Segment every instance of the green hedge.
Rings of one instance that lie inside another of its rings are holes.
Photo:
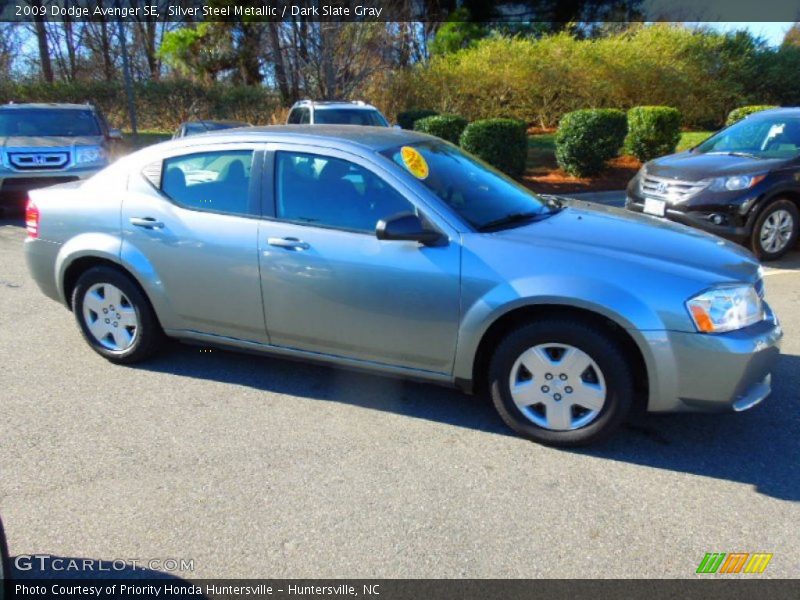
[[[414,123],[414,130],[436,136],[457,145],[464,130],[468,126],[468,121],[462,117],[457,115],[436,115],[416,120]]]
[[[777,106],[769,105],[750,105],[739,107],[730,111],[727,117],[725,125],[729,126],[741,120],[751,114],[765,110],[777,108]]]
[[[523,121],[505,118],[474,121],[465,128],[460,139],[460,144],[463,149],[475,155],[504,172],[516,176],[521,175],[525,170],[527,155],[527,126]]]
[[[561,118],[555,140],[557,161],[560,167],[570,174],[581,177],[593,175],[601,171],[609,159],[617,156],[624,143],[627,132],[627,117],[623,111],[616,109],[586,109],[567,113]]]
[[[641,106],[632,108],[627,112],[627,121],[628,131],[625,143],[625,150],[643,162],[665,155],[674,153],[681,136],[680,128],[681,124],[681,112],[674,108],[663,106]]]
[[[274,112],[280,105],[276,93],[264,88],[218,84],[204,85],[184,80],[171,80],[156,82],[136,82],[134,88],[139,129],[173,131],[182,122],[193,119],[227,119],[240,120],[256,124],[268,124]],[[48,84],[41,82],[14,83],[7,81],[0,81],[0,102],[60,102],[81,103],[89,101],[101,108],[112,127],[127,128],[129,124],[125,91],[122,82],[85,82]]]
[[[417,120],[432,116],[438,115],[437,111],[426,109],[413,109],[397,113],[397,122],[401,128],[410,130],[414,128],[414,124]]]

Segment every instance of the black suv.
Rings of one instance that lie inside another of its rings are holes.
[[[703,229],[712,233],[747,244],[761,260],[778,259],[794,246],[798,238],[800,195],[800,108],[784,108],[756,113],[722,130],[692,149],[646,162],[627,187],[626,209],[666,218]]]

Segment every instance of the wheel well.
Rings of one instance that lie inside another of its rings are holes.
[[[627,358],[631,361],[637,408],[646,409],[649,391],[647,368],[642,354],[637,344],[627,331],[613,320],[589,310],[561,305],[534,305],[515,309],[503,315],[490,325],[480,342],[473,365],[473,386],[476,391],[486,391],[486,376],[493,351],[502,339],[512,330],[532,321],[553,318],[566,318],[579,321],[606,331],[619,343]]]
[[[757,208],[756,215],[760,214],[762,211],[774,201],[784,199],[789,200],[794,203],[798,210],[800,211],[800,191],[792,190],[784,190],[767,197]]]
[[[97,266],[106,266],[114,269],[128,276],[133,283],[137,286],[142,294],[147,298],[146,294],[137,280],[129,271],[117,263],[110,260],[98,257],[83,257],[75,260],[69,265],[64,274],[63,287],[67,305],[70,310],[72,310],[72,299],[73,291],[78,280],[87,270]]]

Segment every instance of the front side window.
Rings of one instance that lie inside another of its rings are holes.
[[[404,212],[414,212],[414,207],[405,197],[372,172],[351,162],[335,158],[310,154],[289,152],[277,152],[276,165],[276,209],[278,218],[304,224],[369,233],[374,233],[379,220]]]
[[[199,153],[174,157],[165,160],[161,172],[161,191],[176,203],[186,208],[234,214],[250,214],[249,187],[253,152],[249,150],[232,150]]]

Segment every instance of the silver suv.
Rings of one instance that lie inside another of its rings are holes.
[[[86,104],[49,104],[9,104],[0,106],[0,206],[16,204],[31,189],[88,178],[109,164],[111,140],[122,139],[119,130],[109,128],[101,113],[93,106]]]
[[[338,125],[353,125],[389,127],[389,122],[377,108],[362,101],[347,102],[343,101],[321,101],[303,100],[294,104],[287,119],[287,124]]]

